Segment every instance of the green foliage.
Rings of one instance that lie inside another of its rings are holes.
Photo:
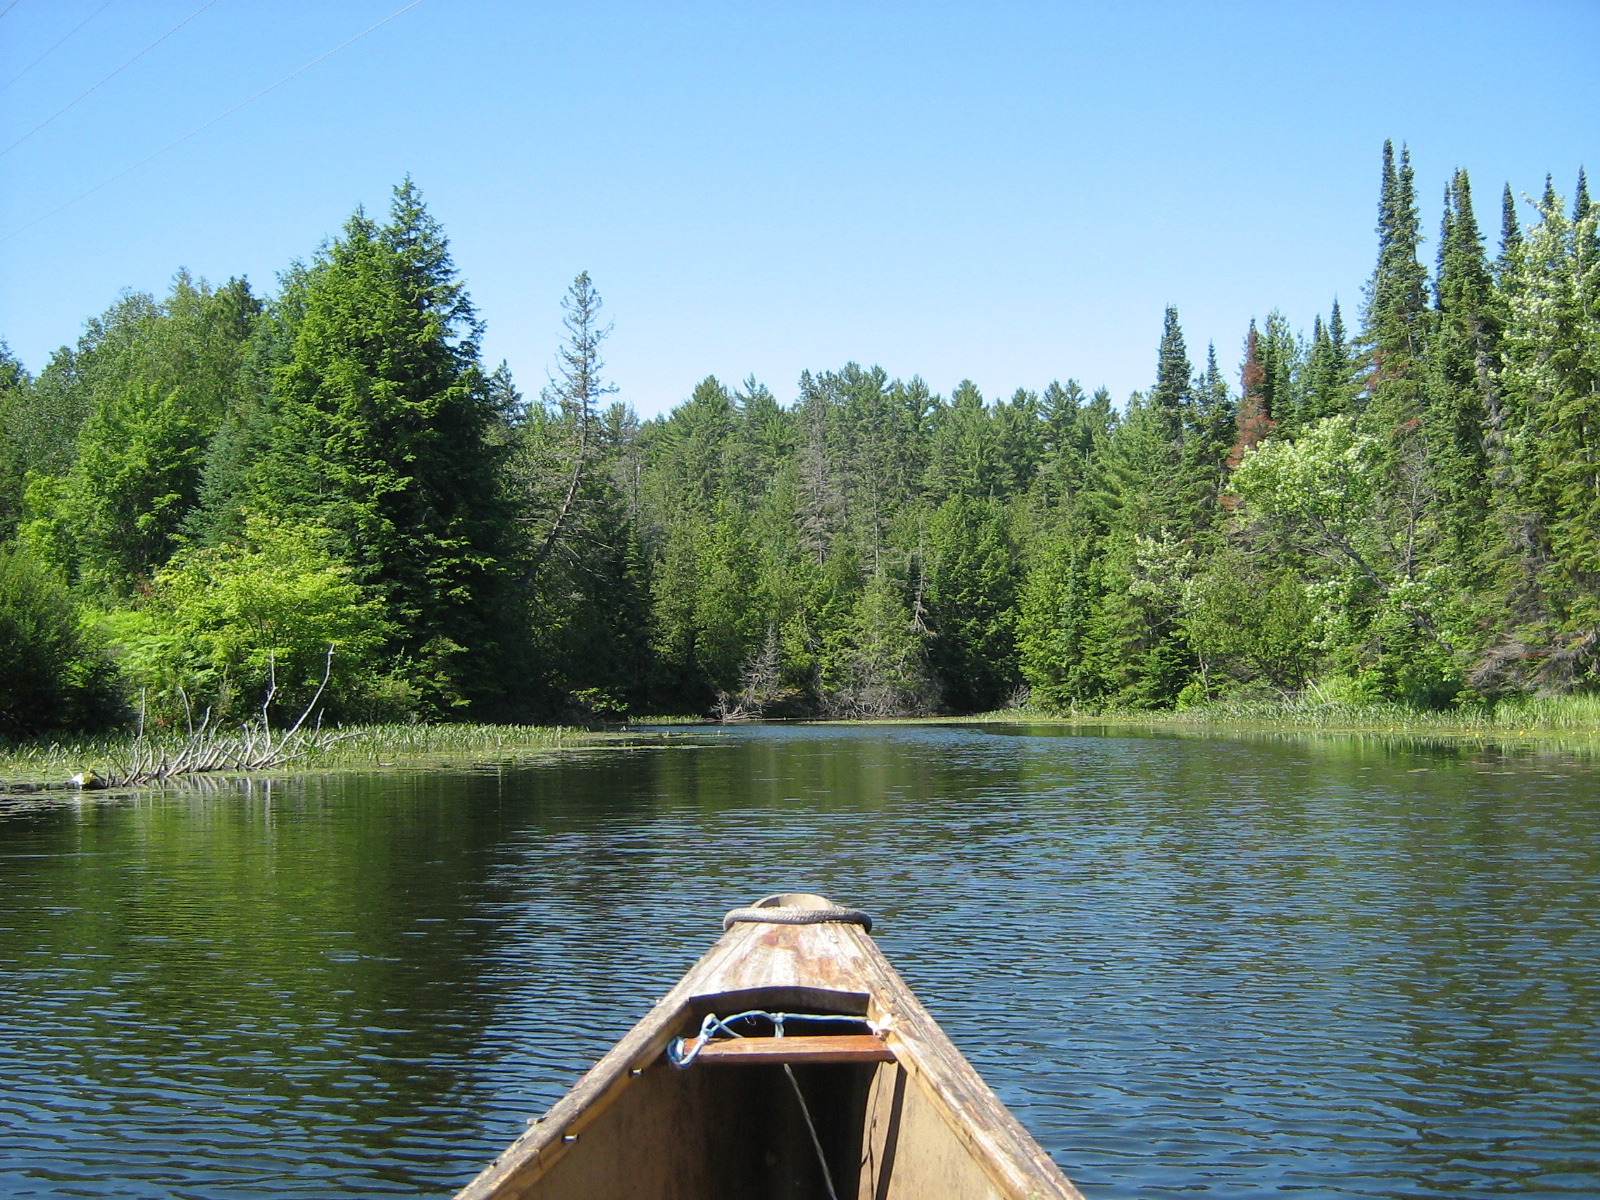
[[[206,445],[239,395],[245,352],[260,310],[247,285],[235,279],[217,290],[180,272],[167,299],[158,305],[148,296],[127,296],[91,325],[75,351],[62,350],[32,390],[29,404],[14,417],[29,448],[30,477],[24,500],[25,538],[71,578],[93,589],[122,597],[134,592],[178,547],[182,530],[198,500]]]
[[[1085,528],[1062,528],[1039,546],[1036,559],[1020,587],[1017,639],[1020,671],[1030,690],[1032,702],[1047,709],[1064,709],[1098,695],[1098,682],[1088,668],[1085,654],[1090,619],[1100,595],[1093,538]]]
[[[210,708],[220,719],[258,710],[270,694],[273,716],[297,716],[328,677],[322,701],[332,716],[366,716],[424,706],[427,668],[396,678],[383,677],[381,651],[388,636],[380,603],[365,597],[352,572],[330,549],[335,537],[330,529],[249,514],[241,543],[185,551],[159,572],[139,606],[106,617],[107,630],[129,684],[140,692],[151,716],[176,721],[189,709]]]
[[[1015,551],[1005,508],[993,501],[979,501],[959,493],[944,502],[930,518],[928,530],[926,608],[933,635],[928,645],[928,660],[945,704],[956,712],[979,712],[999,708],[1020,683],[1016,660],[1015,640],[1017,568]]]
[[[197,496],[203,447],[210,430],[180,389],[161,396],[153,388],[134,385],[122,396],[99,403],[81,428],[77,460],[58,488],[30,488],[23,536],[92,587],[118,594],[128,594],[172,555],[187,513]]]
[[[26,437],[22,436],[30,415],[33,380],[21,362],[11,353],[8,345],[0,338],[0,436],[0,494],[0,539],[10,538],[22,514],[22,497],[30,461]]]
[[[1241,553],[1225,551],[1214,556],[1188,589],[1180,620],[1184,634],[1197,657],[1200,671],[1189,694],[1190,701],[1225,696],[1251,684],[1263,685],[1284,696],[1299,692],[1315,669],[1316,655],[1310,639],[1315,610],[1302,582],[1290,571],[1265,575]]]
[[[340,537],[340,555],[354,567],[357,581],[382,601],[395,655],[444,680],[436,690],[440,696],[486,695],[504,684],[506,613],[504,560],[509,524],[497,475],[502,455],[489,436],[498,418],[477,360],[478,323],[449,256],[444,236],[409,179],[396,189],[388,223],[380,226],[358,211],[310,268],[290,361],[273,372],[275,415],[269,446],[253,467],[242,505],[325,525]]]
[[[1403,146],[1397,162],[1390,142],[1385,140],[1379,209],[1377,263],[1367,289],[1364,338],[1371,356],[1372,376],[1369,385],[1373,401],[1402,412],[1406,403],[1406,386],[1415,361],[1425,352],[1427,275],[1417,256],[1422,237],[1408,148]]]
[[[550,385],[526,400],[506,367],[483,369],[480,326],[436,224],[407,180],[382,222],[359,212],[312,260],[292,265],[263,303],[239,280],[214,289],[180,274],[166,299],[127,294],[33,377],[0,349],[0,527],[108,616],[127,672],[170,720],[185,696],[237,714],[277,671],[279,705],[302,702],[336,643],[331,688],[340,711],[514,717],[530,711],[608,719],[626,712],[865,715],[991,709],[1030,688],[1034,704],[1082,709],[1350,702],[1439,708],[1600,686],[1600,229],[1582,176],[1569,212],[1548,181],[1532,227],[1522,228],[1507,189],[1497,259],[1488,261],[1465,171],[1451,178],[1430,273],[1408,152],[1384,146],[1376,261],[1356,339],[1337,303],[1303,335],[1276,309],[1251,326],[1238,379],[1211,345],[1196,371],[1175,308],[1163,313],[1152,387],[1122,405],[1071,380],[989,401],[967,380],[945,396],[867,365],[803,373],[791,405],[751,378],[735,389],[709,376],[672,412],[644,423],[610,395],[600,351],[611,330],[592,280],[580,273],[562,303],[566,329]]]
[[[95,639],[83,627],[77,606],[62,583],[32,555],[14,544],[0,544],[0,736],[15,739],[56,730],[84,731],[105,727],[119,712],[113,669]]]
[[[827,638],[821,661],[826,714],[841,717],[881,717],[925,713],[937,704],[936,688],[927,671],[922,641],[916,630],[900,584],[885,575],[875,575],[862,588],[847,618]]]

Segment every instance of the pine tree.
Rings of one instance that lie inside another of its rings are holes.
[[[523,471],[523,488],[549,492],[544,499],[549,509],[532,551],[529,575],[534,575],[561,548],[575,526],[581,525],[592,465],[599,452],[598,403],[617,389],[602,378],[604,363],[599,349],[612,330],[600,320],[602,301],[587,272],[579,272],[563,301],[563,323],[569,335],[558,350],[558,375],[541,396],[552,420],[537,427],[551,444],[524,448],[524,465],[532,454],[555,456],[553,487]]]

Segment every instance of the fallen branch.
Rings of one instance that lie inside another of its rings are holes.
[[[187,738],[177,745],[166,745],[145,736],[142,726],[124,760],[110,765],[104,775],[89,770],[73,777],[70,783],[85,790],[159,783],[177,776],[224,772],[246,773],[274,769],[326,749],[354,735],[322,730],[318,704],[331,678],[333,646],[328,647],[323,678],[299,717],[286,730],[274,731],[270,719],[270,706],[276,694],[275,662],[269,663],[269,684],[258,719],[241,725],[237,732],[213,729],[211,709],[206,708],[197,727],[184,695],[189,728]],[[315,712],[317,719],[308,731],[304,728]]]

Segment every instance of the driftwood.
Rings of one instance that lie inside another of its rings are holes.
[[[275,769],[344,740],[351,734],[322,730],[318,706],[331,677],[333,646],[328,648],[322,680],[300,715],[287,729],[274,730],[269,714],[277,693],[275,662],[269,664],[269,684],[257,718],[231,731],[213,726],[211,710],[205,709],[197,726],[190,720],[187,736],[178,743],[166,743],[146,737],[142,715],[139,731],[125,758],[110,765],[104,774],[89,770],[74,776],[70,784],[81,789],[117,788],[157,783],[179,776],[220,772],[249,772]]]

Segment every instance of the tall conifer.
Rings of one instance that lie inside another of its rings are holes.
[[[1496,443],[1491,436],[1486,447],[1486,428],[1500,425],[1497,371],[1500,321],[1493,302],[1493,285],[1480,231],[1472,207],[1470,181],[1465,170],[1457,170],[1447,190],[1442,220],[1436,285],[1437,328],[1430,347],[1427,410],[1423,425],[1428,447],[1428,475],[1438,496],[1452,562],[1462,567],[1477,560],[1483,548],[1489,499],[1489,456]]]
[[[1495,270],[1497,280],[1504,281],[1511,271],[1512,262],[1522,242],[1522,231],[1517,216],[1515,199],[1508,181],[1503,188],[1500,247]]]
[[[1230,470],[1237,469],[1247,452],[1259,444],[1271,434],[1275,426],[1269,397],[1264,393],[1267,374],[1261,362],[1259,336],[1256,324],[1252,319],[1247,333],[1245,358],[1241,371],[1241,398],[1239,404],[1235,439],[1226,461]]]
[[[388,223],[380,225],[358,210],[312,268],[290,362],[276,371],[277,418],[271,448],[253,471],[253,502],[265,510],[316,520],[337,531],[361,582],[383,600],[398,636],[394,649],[401,667],[422,689],[421,704],[446,706],[492,691],[497,662],[504,662],[502,565],[506,529],[498,482],[499,452],[487,436],[497,416],[477,360],[481,327],[455,269],[442,231],[409,178],[396,188]]]
[[[1369,384],[1376,400],[1386,379],[1403,379],[1423,350],[1426,297],[1426,273],[1417,257],[1421,236],[1409,150],[1403,146],[1397,163],[1391,141],[1384,144],[1378,227],[1378,261],[1368,286],[1364,336],[1372,357],[1373,376]]]

